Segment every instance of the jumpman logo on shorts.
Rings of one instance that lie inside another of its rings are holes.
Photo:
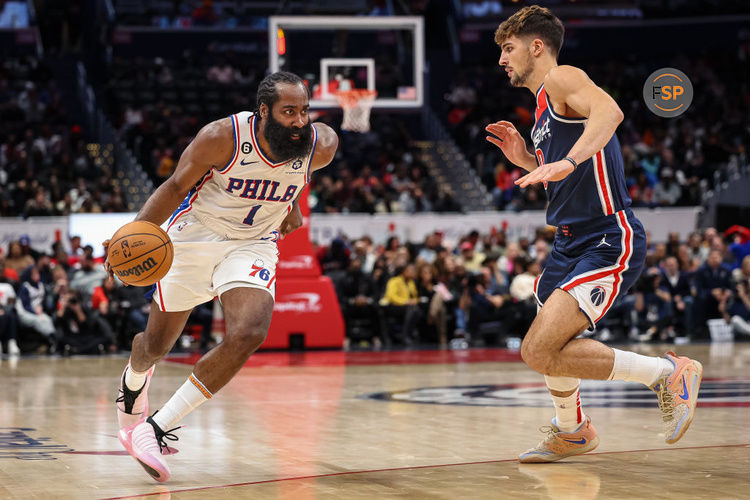
[[[605,234],[602,239],[597,246],[597,248],[603,245],[609,246],[611,247],[612,245],[607,242],[606,239],[606,234]]]

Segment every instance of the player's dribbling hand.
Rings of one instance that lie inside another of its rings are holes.
[[[526,144],[523,138],[512,123],[507,121],[499,121],[486,126],[485,130],[493,135],[486,136],[486,140],[500,148],[509,161],[517,165],[521,165],[530,155],[526,148]]]
[[[574,166],[567,160],[560,161],[544,164],[534,170],[528,174],[516,180],[514,183],[522,188],[541,182],[552,182],[559,181],[565,178],[575,170]]]
[[[104,264],[103,264],[106,271],[110,276],[110,277],[114,278],[114,274],[109,263],[108,258],[108,248],[110,240],[111,239],[108,239],[104,241],[103,240],[102,244],[104,248],[105,258]]]

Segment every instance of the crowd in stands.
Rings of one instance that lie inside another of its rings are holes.
[[[126,211],[124,195],[112,179],[112,172],[91,160],[86,148],[86,143],[81,127],[67,121],[67,111],[60,93],[48,67],[36,57],[0,57],[0,217],[65,215],[78,212],[117,212]]]
[[[333,279],[346,324],[350,347],[392,348],[431,345],[461,347],[468,345],[502,345],[523,337],[538,310],[533,286],[550,251],[554,230],[540,227],[534,238],[509,241],[503,230],[484,235],[472,230],[453,245],[446,244],[440,232],[429,234],[421,244],[403,244],[394,236],[379,244],[367,236],[351,241],[341,236],[315,250],[323,272]],[[59,241],[46,253],[33,249],[26,235],[0,252],[0,345],[6,353],[104,353],[130,349],[133,336],[145,328],[151,306],[147,287],[124,287],[105,273],[101,258],[94,259],[92,246],[81,247],[79,236],[71,238],[68,251]],[[603,341],[672,341],[678,336],[700,341],[708,339],[707,319],[723,319],[738,336],[750,336],[750,230],[741,227],[723,235],[711,227],[682,241],[675,232],[666,243],[649,243],[644,273],[629,293],[617,299],[593,335]],[[202,350],[212,346],[212,304],[197,307],[188,322]],[[191,338],[184,335],[181,348],[191,348]]]
[[[468,233],[454,245],[444,245],[442,233],[429,234],[421,245],[403,244],[394,235],[384,244],[375,244],[369,236],[351,241],[341,236],[316,251],[322,269],[334,282],[347,326],[347,337],[352,344],[380,347],[438,344],[503,345],[523,337],[536,313],[537,303],[534,294],[534,283],[551,248],[554,231],[539,228],[535,238],[509,242],[503,231],[490,234]],[[747,234],[722,235],[710,228],[693,234],[684,242],[674,232],[667,243],[655,244],[649,240],[645,271],[631,291],[615,301],[610,312],[593,333],[601,341],[672,341],[678,336],[700,341],[709,338],[707,319],[724,318],[739,336],[750,336],[750,240]]]
[[[627,183],[634,206],[646,207],[702,204],[702,196],[714,185],[714,173],[730,162],[747,162],[746,149],[750,141],[750,131],[744,124],[744,118],[750,111],[750,101],[741,76],[750,74],[750,55],[738,58],[736,53],[708,55],[691,55],[689,60],[679,57],[665,66],[690,68],[690,76],[693,86],[706,91],[696,93],[688,110],[677,119],[665,120],[653,115],[643,104],[642,87],[653,68],[643,61],[614,59],[598,63],[586,61],[579,64],[593,80],[617,101],[626,116],[617,131],[622,150]],[[484,140],[486,124],[501,120],[510,120],[529,143],[530,131],[534,124],[534,97],[525,89],[511,88],[501,67],[479,66],[465,69],[458,74],[445,98],[444,118],[450,130],[491,193],[497,209],[516,210],[543,207],[545,198],[542,187],[520,190],[512,183],[524,173],[509,162],[498,148]]]
[[[103,268],[103,257],[94,258],[94,249],[88,245],[81,248],[80,237],[75,236],[70,239],[68,251],[59,241],[47,252],[40,252],[32,248],[28,236],[23,236],[0,251],[0,349],[10,354],[29,353],[87,354],[113,352],[123,349],[129,350],[134,335],[145,328],[150,308],[149,288],[123,285],[109,276]],[[201,347],[206,348],[211,341],[212,311],[210,305],[196,308],[188,322],[199,330]],[[180,345],[187,347],[191,340],[187,336]]]

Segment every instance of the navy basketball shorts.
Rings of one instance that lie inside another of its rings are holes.
[[[556,288],[566,291],[577,300],[580,309],[587,317],[592,329],[605,315],[618,295],[623,294],[635,283],[643,270],[646,253],[646,240],[643,226],[630,209],[582,223],[559,226],[553,247],[546,260],[544,269],[535,282],[534,294],[541,307]]]

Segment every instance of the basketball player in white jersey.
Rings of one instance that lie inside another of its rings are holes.
[[[168,232],[174,244],[174,261],[167,276],[156,284],[147,329],[135,336],[130,359],[121,378],[117,406],[120,442],[156,481],[165,482],[171,475],[164,456],[175,452],[164,441],[177,439],[172,432],[183,417],[209,399],[233,377],[265,339],[270,324],[274,302],[278,240],[282,234],[298,227],[301,219],[296,203],[312,172],[328,165],[333,158],[338,145],[337,134],[325,124],[310,123],[308,93],[301,79],[292,73],[278,72],[265,78],[258,87],[256,112],[242,112],[211,123],[202,128],[183,153],[174,174],[150,196],[135,219],[162,225],[169,217]],[[196,364],[192,374],[160,410],[149,417],[147,391],[155,364],[169,352],[181,333],[192,308],[217,296],[225,312],[226,332],[223,342],[204,355]]]

